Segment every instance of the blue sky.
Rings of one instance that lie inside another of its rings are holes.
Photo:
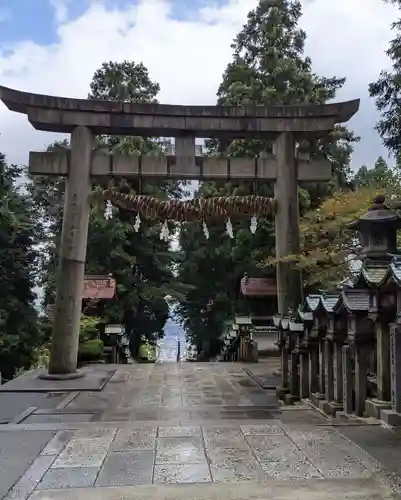
[[[93,74],[105,60],[119,61],[127,59],[145,63],[152,79],[161,84],[160,102],[175,104],[214,104],[223,72],[232,58],[231,42],[246,21],[247,12],[256,6],[258,0],[0,0],[0,84],[31,92],[76,97],[86,97]],[[398,17],[394,7],[380,0],[304,0],[304,15],[300,21],[307,34],[306,54],[312,58],[314,71],[323,76],[347,77],[346,84],[337,96],[338,100],[361,98],[361,109],[350,125],[362,139],[354,154],[353,164],[356,169],[362,164],[372,165],[379,154],[385,154],[374,126],[378,118],[374,103],[368,96],[368,86],[389,63],[385,53],[391,36],[390,25]],[[29,150],[40,150],[58,137],[53,134],[38,132],[32,129],[25,117],[8,111],[0,103],[0,149],[12,162],[23,163],[27,161]]]
[[[56,20],[56,14],[55,9],[49,0],[0,0],[0,19],[2,19],[0,34],[0,43],[5,44],[9,44],[24,40],[30,40],[40,44],[49,44],[54,43],[57,39],[57,30],[58,24]],[[70,18],[74,18],[80,15],[88,8],[89,0],[72,0],[68,6],[68,14]]]
[[[76,19],[85,12],[93,1],[87,0],[0,0],[0,44],[6,45],[23,40],[30,40],[36,43],[48,45],[56,42],[58,38],[57,32],[58,26],[56,5],[65,5],[69,21]],[[173,5],[172,17],[176,19],[190,18],[199,8],[207,4],[222,5],[225,0],[174,0]],[[109,8],[123,10],[135,4],[137,0],[101,0],[102,4]]]

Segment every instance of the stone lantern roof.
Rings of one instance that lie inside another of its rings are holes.
[[[326,296],[312,296],[312,300],[316,305],[312,310],[307,304],[309,297],[307,297],[303,305],[299,309],[298,313],[301,319],[307,318],[309,313],[317,314],[319,309],[328,314],[335,314],[345,310],[350,313],[366,313],[369,311],[370,303],[370,296],[368,290],[350,289],[346,289],[335,294],[331,294]]]
[[[348,224],[349,228],[359,231],[364,229],[368,226],[379,223],[382,224],[390,224],[394,226],[398,229],[401,228],[401,218],[391,209],[387,206],[385,196],[379,195],[374,198],[371,206],[366,213],[361,216],[356,220]]]
[[[312,294],[307,297],[306,297],[304,305],[304,311],[306,312],[310,311],[311,312],[315,312],[318,307],[319,307],[321,299],[321,295]]]
[[[370,296],[369,291],[363,290],[345,290],[340,293],[339,300],[336,305],[333,309],[333,312],[339,312],[343,307],[350,313],[366,313],[369,311],[370,301]]]
[[[321,304],[323,308],[326,313],[333,313],[340,299],[340,294],[338,293],[336,294],[331,294],[323,295],[321,299]]]

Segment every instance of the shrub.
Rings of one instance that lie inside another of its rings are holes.
[[[104,354],[104,345],[102,341],[98,339],[91,339],[93,340],[88,340],[79,344],[78,358],[80,362],[85,362],[101,360]]]
[[[98,326],[101,321],[101,318],[96,316],[92,317],[90,316],[82,315],[80,323],[80,343],[83,343],[89,340],[96,340],[99,336]]]

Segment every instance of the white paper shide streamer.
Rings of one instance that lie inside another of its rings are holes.
[[[106,205],[104,213],[104,218],[107,220],[109,220],[113,218],[113,208],[112,203],[108,200],[106,203]]]
[[[209,239],[210,236],[208,228],[206,223],[203,219],[202,228],[203,232],[206,239]]]
[[[229,237],[232,239],[234,238],[233,228],[230,217],[228,218],[226,222],[226,231]]]
[[[164,222],[161,229],[160,236],[160,240],[163,240],[167,242],[169,241],[169,231],[167,221],[164,221]]]
[[[256,215],[253,215],[251,219],[250,226],[250,230],[252,234],[255,234],[258,226],[258,220]]]
[[[138,232],[140,228],[141,220],[139,213],[137,213],[135,220],[134,226],[132,227],[134,227],[134,231],[137,232]]]

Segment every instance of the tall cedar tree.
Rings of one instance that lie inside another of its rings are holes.
[[[133,351],[137,348],[138,340],[141,335],[149,337],[156,333],[161,335],[169,312],[169,308],[165,298],[166,294],[174,295],[176,291],[172,271],[169,247],[168,243],[161,241],[159,237],[160,228],[157,222],[143,220],[138,234],[133,229],[134,215],[126,210],[115,209],[112,220],[105,220],[102,207],[93,207],[91,211],[88,240],[86,270],[88,274],[112,274],[117,282],[117,301],[107,304],[102,312],[106,322],[124,324],[131,336]],[[156,102],[160,86],[149,78],[148,71],[142,63],[136,64],[130,60],[121,63],[109,62],[103,64],[95,73],[91,83],[88,99],[119,100],[129,102]],[[35,178],[34,183],[34,194],[46,224],[49,228],[47,246],[47,257],[44,262],[44,277],[47,284],[45,298],[45,306],[53,300],[55,288],[59,237],[61,224],[64,183],[63,179],[54,181],[47,178]],[[162,155],[166,144],[162,141],[137,137],[103,136],[96,139],[96,147],[113,153],[136,154],[153,152]],[[181,196],[181,187],[176,183],[167,182],[143,183],[134,179],[118,179],[112,184],[122,192],[137,194],[147,194],[165,199],[170,196]],[[97,181],[98,186],[105,187],[110,184],[100,177]],[[70,147],[68,142],[61,144],[54,144],[51,148]]]
[[[382,139],[384,145],[397,159],[398,164],[401,159],[400,153],[401,149],[401,17],[392,24],[391,28],[395,35],[390,42],[389,47],[386,53],[392,63],[392,71],[382,71],[379,76],[378,80],[369,85],[369,94],[375,100],[377,108],[381,114],[381,118],[375,126]],[[388,3],[393,3],[401,12],[401,0],[384,0]]]
[[[324,103],[334,98],[338,89],[343,86],[345,79],[320,77],[313,73],[311,59],[304,56],[305,32],[297,26],[302,13],[300,2],[291,0],[264,0],[248,14],[247,21],[232,44],[233,60],[227,67],[217,94],[218,105],[262,105],[312,103]],[[249,234],[249,221],[235,222],[235,239],[231,241],[225,233],[224,224],[210,229],[210,239],[206,241],[199,226],[187,227],[181,231],[182,263],[179,279],[192,287],[179,311],[189,334],[198,343],[206,335],[211,339],[219,335],[225,321],[233,314],[234,304],[243,312],[247,307],[237,299],[240,279],[246,272],[249,276],[274,275],[274,267],[260,268],[260,264],[270,255],[274,255],[274,225],[272,221],[260,221],[256,235]],[[330,136],[310,144],[300,144],[300,148],[313,154],[318,152],[327,156],[333,164],[333,181],[331,187],[300,189],[301,210],[315,206],[337,184],[345,186],[348,180],[350,155],[352,151],[352,144],[357,138],[344,127],[337,127]],[[255,193],[266,196],[273,196],[272,185],[243,183],[222,184],[208,183],[201,186],[198,194],[203,196],[220,195],[243,195]],[[271,146],[267,141],[245,139],[228,142],[208,141],[211,153],[227,152],[231,155],[254,157]],[[202,322],[199,318],[200,312],[208,301],[212,301],[213,305]]]
[[[35,286],[37,255],[35,248],[37,241],[37,227],[36,213],[29,196],[17,185],[23,174],[23,170],[15,165],[8,165],[5,156],[0,153],[0,280],[1,284],[0,301],[0,364],[2,376],[5,380],[11,379],[19,368],[28,368],[33,360],[33,353],[40,344],[41,340],[37,323],[37,313],[34,303],[36,296],[33,290]]]

